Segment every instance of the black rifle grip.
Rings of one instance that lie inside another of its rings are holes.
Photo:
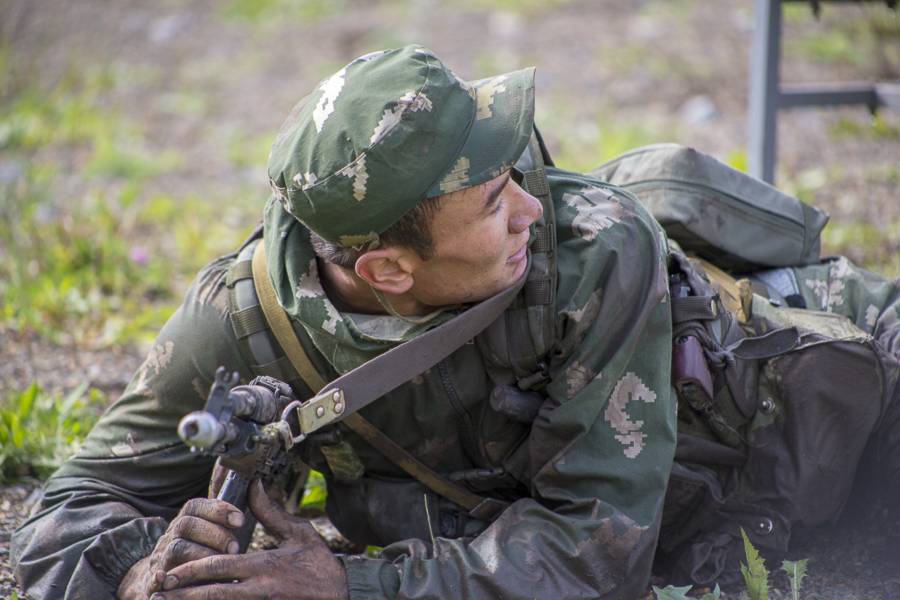
[[[229,469],[224,482],[218,494],[217,499],[223,500],[231,504],[242,511],[246,511],[248,492],[251,479],[241,474],[234,470]]]

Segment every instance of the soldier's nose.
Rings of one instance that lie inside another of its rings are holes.
[[[519,195],[517,208],[512,214],[509,221],[509,229],[510,233],[517,234],[525,230],[541,216],[543,210],[539,201],[535,198],[526,192],[522,191]]]

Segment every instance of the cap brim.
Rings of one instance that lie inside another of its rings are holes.
[[[468,134],[459,153],[447,172],[428,190],[427,197],[433,197],[481,184],[498,176],[513,166],[524,151],[533,132],[534,104],[534,67],[470,82],[476,108]]]

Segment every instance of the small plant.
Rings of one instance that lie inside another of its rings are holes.
[[[47,477],[65,460],[76,451],[107,403],[105,395],[99,390],[82,385],[66,395],[46,393],[37,383],[33,383],[23,391],[10,394],[0,408],[0,483],[10,481],[25,476]]]
[[[696,597],[686,595],[692,590],[691,586],[677,587],[669,585],[665,588],[659,588],[654,586],[653,590],[656,596],[656,600],[696,600]],[[719,600],[721,597],[721,592],[718,584],[713,591],[705,593],[699,600]]]
[[[741,572],[746,587],[749,600],[768,600],[768,571],[765,566],[764,560],[760,557],[759,553],[750,541],[746,533],[742,527],[741,531],[747,563],[748,564],[741,564]]]
[[[741,600],[768,600],[769,594],[768,579],[769,573],[762,558],[757,550],[750,541],[745,531],[741,528],[741,532],[747,563],[741,565],[741,571],[746,589],[741,594]],[[808,558],[797,561],[783,561],[782,570],[787,574],[791,588],[792,600],[800,600],[800,590],[807,571]],[[670,585],[663,588],[653,587],[653,591],[657,600],[695,600],[698,596],[688,596],[692,590],[691,586],[677,587]],[[699,597],[700,600],[718,600],[722,597],[718,584],[714,590]]]
[[[782,569],[788,576],[791,588],[792,600],[800,600],[799,592],[804,578],[806,577],[808,559],[804,559],[797,561],[783,561],[782,565]]]

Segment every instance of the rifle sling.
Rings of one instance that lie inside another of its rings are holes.
[[[297,410],[303,434],[308,434],[325,425],[339,420],[408,474],[434,492],[469,510],[473,517],[489,520],[505,508],[506,503],[477,495],[437,473],[402,448],[356,412],[365,406],[436,364],[479,333],[505,310],[524,285],[528,271],[512,286],[471,308],[447,322],[390,350],[328,384],[315,369],[302,347],[291,324],[290,319],[279,303],[267,269],[264,244],[259,242],[254,251],[252,263],[254,285],[264,314],[272,332],[292,364],[315,396]]]

